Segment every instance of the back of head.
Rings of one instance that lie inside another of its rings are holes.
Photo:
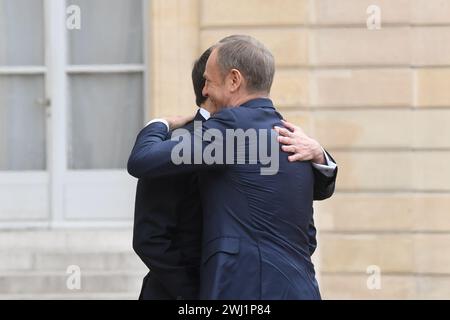
[[[210,55],[212,51],[212,48],[209,48],[203,53],[197,61],[195,61],[192,71],[192,80],[195,94],[196,98],[196,103],[198,107],[201,107],[204,102],[205,102],[207,98],[203,96],[202,92],[205,85],[204,72],[205,72],[206,64]]]
[[[230,70],[235,69],[239,70],[243,75],[246,80],[248,93],[262,93],[269,94],[272,86],[275,70],[275,64],[273,55],[263,44],[251,36],[245,35],[232,35],[221,40],[215,47],[217,50],[217,61],[223,75],[226,75]]]
[[[248,35],[243,35],[237,34],[235,35],[231,35],[224,38],[219,41],[218,43],[226,43],[232,41],[239,40],[248,41],[252,41],[257,40],[252,37]]]

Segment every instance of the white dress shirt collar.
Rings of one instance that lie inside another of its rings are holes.
[[[205,109],[204,108],[200,108],[200,110],[199,111],[202,116],[205,120],[208,120],[210,117],[210,112],[209,112]]]

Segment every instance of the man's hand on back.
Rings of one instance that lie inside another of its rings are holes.
[[[289,156],[289,161],[293,162],[296,161],[306,161],[310,160],[314,163],[319,164],[326,164],[324,152],[320,144],[315,140],[306,135],[301,128],[283,120],[282,121],[285,128],[275,127],[275,131],[279,134],[278,140],[282,145],[282,150],[286,152],[293,153],[293,155]]]
[[[189,116],[177,116],[165,117],[164,119],[168,122],[170,130],[174,130],[181,127],[194,120],[195,115],[191,115]]]

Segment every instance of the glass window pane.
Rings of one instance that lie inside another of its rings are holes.
[[[43,0],[0,0],[0,65],[44,65],[44,40],[43,7]]]
[[[139,64],[143,62],[143,43],[142,0],[70,0],[68,4],[79,5],[81,12],[81,30],[69,30],[70,56],[70,64],[116,64],[135,63]]]
[[[45,137],[46,133],[45,124],[45,108],[35,101],[44,97],[44,76],[0,76],[0,170],[45,170],[46,166],[45,143]]]
[[[137,134],[142,127],[143,111],[143,78],[141,74],[110,74],[106,75],[72,75],[70,81],[71,103],[69,125],[69,169],[121,169],[126,168],[126,163]]]

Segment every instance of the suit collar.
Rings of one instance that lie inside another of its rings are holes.
[[[266,98],[257,98],[248,101],[242,104],[241,107],[245,107],[256,108],[254,107],[261,108],[274,108],[273,102],[270,99]]]
[[[194,118],[194,121],[202,121],[202,122],[206,121],[205,117],[202,114],[200,110],[199,108]]]
[[[209,119],[211,115],[209,111],[203,108],[201,108],[200,107],[199,112],[203,117],[206,121],[207,120]]]

